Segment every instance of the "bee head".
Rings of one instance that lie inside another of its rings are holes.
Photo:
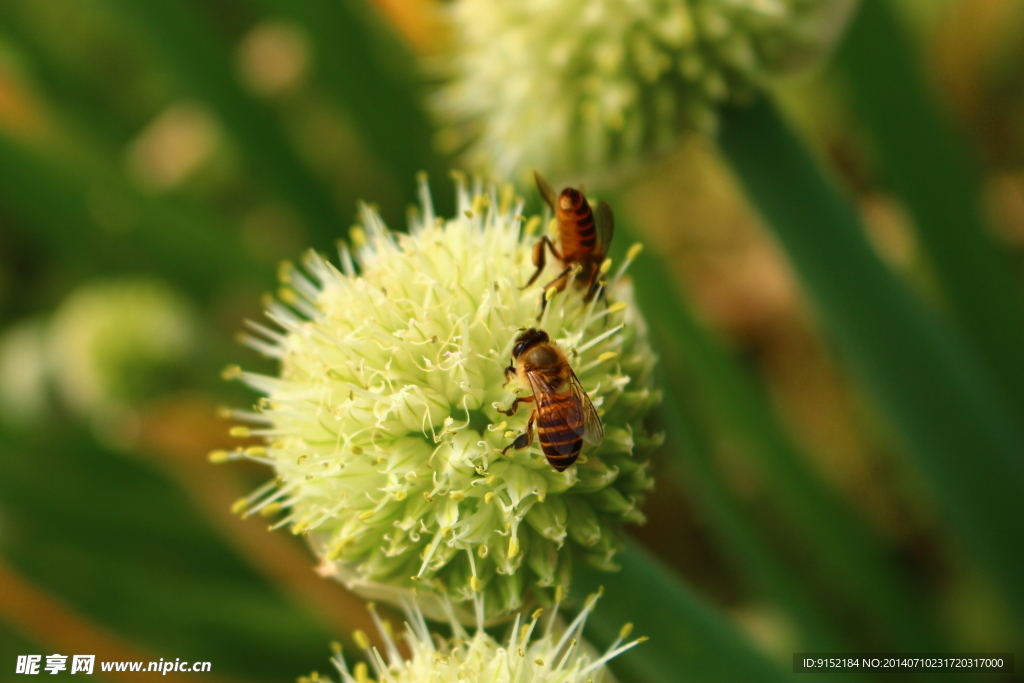
[[[575,211],[586,202],[584,195],[579,190],[572,188],[566,188],[561,193],[559,200],[559,204],[562,210],[568,210]]]
[[[538,344],[549,342],[549,335],[544,331],[532,327],[518,334],[515,341],[512,352],[512,357],[517,358],[530,348]]]

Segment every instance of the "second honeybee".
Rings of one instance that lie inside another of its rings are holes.
[[[510,416],[515,414],[520,403],[532,402],[536,405],[524,432],[503,450],[528,448],[532,443],[535,423],[539,440],[546,459],[558,471],[563,471],[576,461],[584,443],[599,445],[603,437],[603,427],[591,400],[580,384],[564,352],[543,330],[531,328],[520,333],[515,340],[512,352],[513,363],[505,369],[506,379],[515,374],[522,385],[531,387],[532,396],[515,399],[509,410],[500,412]]]

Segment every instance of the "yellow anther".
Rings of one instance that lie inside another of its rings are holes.
[[[264,517],[269,517],[274,515],[278,513],[282,508],[281,503],[275,502],[265,506],[260,510],[259,514]]]
[[[542,616],[544,612],[544,608],[539,608],[531,614],[531,618],[534,620],[538,619]]]
[[[216,416],[222,419],[227,419],[231,418],[235,411],[231,408],[226,406],[218,406],[216,409]]]
[[[260,446],[253,446],[245,449],[246,454],[250,456],[257,457],[267,456],[267,451],[266,447]]]
[[[641,643],[645,642],[649,640],[649,637],[645,636],[642,636],[637,639],[636,643]]]
[[[561,585],[557,585],[555,591],[555,600],[556,604],[561,603],[564,599],[564,587]]]
[[[308,454],[304,454],[299,456],[298,457],[296,461],[296,464],[300,465],[308,459]]]
[[[627,308],[628,304],[624,301],[620,301],[613,304],[608,308],[608,312],[613,314],[624,310]]]
[[[490,504],[495,500],[496,496],[494,492],[486,492],[483,499],[485,504]]]
[[[470,577],[470,586],[474,592],[479,592],[483,590],[483,585],[481,581],[476,575]]]
[[[450,170],[450,177],[455,181],[457,185],[461,186],[466,184],[466,177],[465,173],[459,170]]]
[[[360,513],[357,518],[362,521],[366,521],[370,519],[374,516],[375,512],[374,510],[367,510]]]
[[[613,359],[619,354],[616,352],[611,351],[600,354],[598,358],[598,362],[605,362]]]
[[[511,430],[506,430],[503,435],[504,438],[512,438],[518,435],[516,432]]]
[[[541,492],[536,494],[537,496],[538,502],[543,503],[545,502],[546,498],[546,492]]]
[[[409,577],[411,578],[409,579],[414,582],[420,582],[422,581],[422,577],[418,575],[417,575]]]
[[[281,283],[289,283],[291,280],[291,274],[294,268],[293,264],[289,260],[284,260],[279,265],[277,274],[278,278]]]
[[[424,171],[421,170],[416,173],[415,177],[418,184],[422,184],[428,182],[428,174]]]
[[[424,491],[423,494],[424,499],[428,502],[431,503],[433,502],[433,497],[426,491]]]
[[[244,498],[240,498],[233,503],[231,507],[232,513],[236,514],[240,514],[248,507],[249,503],[248,499]]]
[[[409,493],[404,489],[400,489],[394,493],[395,500],[400,502],[406,499]]]
[[[357,445],[352,445],[351,447],[350,445],[350,450],[353,455],[362,455],[364,451],[363,451],[362,447],[361,447]]]
[[[356,247],[361,247],[366,244],[366,234],[361,226],[356,225],[351,227],[349,233],[352,244]]]
[[[629,249],[627,253],[627,260],[631,261],[636,259],[643,249],[643,245],[640,243],[634,243]]]
[[[465,209],[464,214],[467,218],[472,219],[472,218],[474,214],[472,210],[466,210]]]
[[[464,501],[466,497],[464,493],[459,491],[455,491],[449,495],[450,499],[454,502],[460,502]]]
[[[342,644],[338,641],[333,641],[329,644],[332,651],[336,656],[342,652]]]
[[[613,262],[611,258],[605,258],[600,267],[599,271],[601,275],[607,274],[611,268]]]
[[[619,634],[620,638],[625,639],[629,637],[632,632],[634,627],[631,622],[628,622],[621,627]]]
[[[249,428],[242,426],[234,426],[229,431],[229,435],[236,438],[247,438],[251,436],[251,433]]]
[[[452,535],[453,531],[451,526],[446,526],[441,529],[441,534],[443,538],[447,538]]]
[[[518,655],[522,658],[525,658],[525,651],[522,649],[524,648],[518,648],[517,653],[518,651]]]
[[[370,683],[370,679],[368,673],[368,668],[366,662],[358,662],[354,667],[353,672],[355,680],[359,683]]]
[[[531,235],[535,234],[540,225],[542,220],[540,216],[532,216],[526,223],[524,227],[524,233],[527,235]]]
[[[501,188],[500,194],[499,211],[503,214],[507,213],[511,207],[512,202],[514,198],[514,189],[513,185],[506,183]]]
[[[472,209],[475,214],[479,214],[480,213],[489,206],[489,200],[486,195],[480,194],[481,195],[476,195],[473,199]]]
[[[208,461],[216,464],[223,463],[229,460],[229,451],[221,449],[219,450],[215,450],[210,452],[207,457]]]
[[[242,373],[242,369],[237,365],[230,365],[224,369],[221,374],[222,379],[227,380],[233,380],[241,377]]]
[[[518,555],[520,548],[518,540],[515,537],[509,540],[508,553],[509,558],[512,558]]]
[[[537,665],[543,667],[544,665],[544,661],[538,658],[533,662]]]
[[[294,290],[287,287],[282,287],[277,290],[277,296],[280,301],[289,305],[294,304],[298,301],[298,297]]]
[[[355,629],[352,634],[352,638],[360,649],[366,650],[371,647],[371,643],[366,633],[360,629]]]
[[[293,535],[300,535],[304,534],[307,530],[309,526],[309,521],[302,520],[294,525],[292,528]]]
[[[545,301],[551,301],[554,297],[557,294],[558,290],[556,286],[552,285],[553,286],[548,287],[545,293]]]
[[[492,486],[498,484],[499,480],[499,476],[493,474],[488,476],[485,480],[486,484]]]
[[[486,558],[489,553],[489,547],[485,544],[481,544],[478,548],[477,554],[481,558]]]

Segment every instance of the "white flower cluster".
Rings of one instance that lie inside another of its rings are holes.
[[[457,607],[484,592],[489,618],[507,615],[537,600],[547,605],[556,585],[570,584],[570,545],[597,567],[613,568],[621,523],[644,521],[638,505],[651,484],[645,455],[660,439],[645,430],[641,421],[660,398],[652,386],[654,359],[624,271],[632,258],[608,272],[605,295],[586,303],[576,286],[554,295],[538,323],[541,288],[519,289],[533,271],[530,255],[540,217],[525,220],[509,186],[502,194],[459,186],[457,217],[446,220],[435,215],[425,180],[421,181],[422,208],[412,220],[409,234],[390,233],[373,210],[363,206],[362,226],[353,229],[354,253],[342,246],[340,270],[312,252],[304,260],[302,271],[287,264],[282,270],[283,290],[266,311],[278,330],[253,323],[250,346],[280,361],[279,377],[228,370],[265,396],[254,411],[235,414],[255,425],[232,430],[238,436],[265,436],[267,446],[211,454],[215,461],[245,456],[273,467],[277,477],[239,504],[246,513],[284,513],[280,523],[308,536],[326,574],[333,575],[367,598],[398,602],[415,589],[443,585]],[[606,436],[599,447],[586,447],[576,464],[559,473],[545,460],[538,443],[527,449],[502,452],[525,427],[530,409],[507,418],[498,408],[508,408],[520,389],[503,377],[517,331],[528,325],[539,325],[570,355],[572,367],[600,414]],[[442,614],[441,605],[425,597],[420,604],[429,616]]]
[[[365,633],[355,632],[355,640],[368,653],[373,672],[371,679],[366,663],[360,662],[350,669],[342,657],[338,645],[333,662],[341,677],[341,683],[424,683],[428,682],[495,683],[614,683],[614,678],[605,666],[608,661],[647,639],[643,637],[626,642],[633,627],[628,623],[604,653],[597,653],[581,638],[584,626],[598,599],[598,595],[592,595],[575,619],[566,628],[559,618],[557,600],[550,614],[539,608],[528,617],[517,616],[510,629],[508,637],[499,641],[485,631],[481,622],[471,635],[465,630],[448,605],[448,620],[452,634],[452,638],[441,638],[432,635],[419,608],[413,602],[406,605],[407,622],[403,640],[410,654],[408,658],[402,656],[389,625],[379,620],[371,603],[370,610],[385,645],[385,655],[371,647]],[[298,679],[303,683],[326,680],[318,675]],[[483,614],[483,605],[478,605],[478,613]]]
[[[452,81],[436,97],[436,110],[450,126],[441,138],[454,147],[472,142],[470,161],[508,175],[539,167],[556,177],[628,167],[642,158],[672,147],[682,130],[713,131],[720,103],[746,96],[770,76],[807,63],[824,53],[834,42],[857,0],[516,0],[458,0],[449,7],[456,43],[442,70]]]

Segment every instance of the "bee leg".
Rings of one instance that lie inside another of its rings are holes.
[[[587,304],[597,295],[604,298],[604,283],[599,276],[599,271],[595,270],[594,271],[591,276],[587,292],[583,300]]]
[[[544,287],[541,296],[541,310],[537,317],[537,321],[540,321],[543,316],[547,303],[547,291],[551,286],[555,285],[564,278],[567,277],[572,270],[572,266],[570,265],[565,268],[558,276],[546,285]],[[558,289],[560,290],[564,288],[564,284]]]
[[[498,409],[498,412],[502,413],[508,416],[514,415],[517,411],[519,403],[525,403],[534,402],[534,396],[530,396],[528,397],[518,397],[514,399],[511,407],[507,410]],[[530,424],[532,424],[532,416],[531,418]]]
[[[527,283],[519,289],[525,289],[531,286],[538,278],[545,268],[546,264],[545,245],[551,251],[552,255],[560,261],[562,260],[562,256],[557,250],[551,240],[547,236],[543,236],[534,246],[532,252],[532,262],[536,270]]]
[[[510,365],[504,369],[504,376],[507,383],[516,372],[516,368],[510,362]]]
[[[534,420],[536,415],[536,411],[531,416],[525,431],[516,438],[513,443],[501,450],[503,455],[510,449],[521,450],[529,447],[533,441],[533,432]]]

